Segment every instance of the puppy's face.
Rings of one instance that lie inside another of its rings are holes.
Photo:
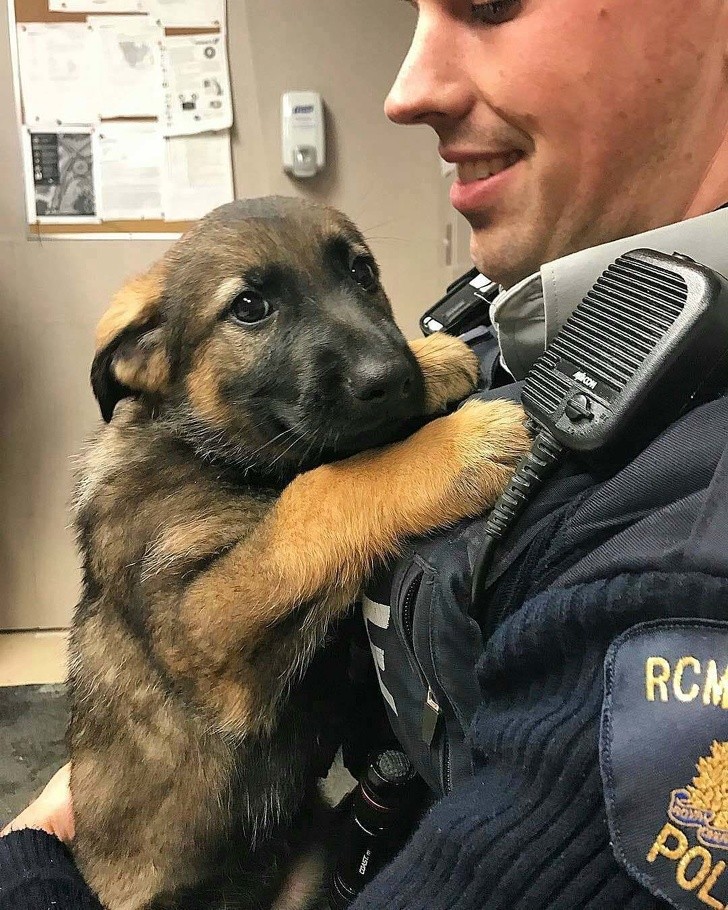
[[[106,420],[121,397],[146,397],[173,431],[192,441],[201,454],[283,476],[394,439],[406,421],[424,412],[424,387],[419,367],[392,318],[391,306],[379,282],[377,264],[358,230],[338,212],[298,200],[268,199],[233,203],[214,211],[189,233],[149,275],[131,283],[119,296],[99,328],[99,349],[92,371],[93,385]]]

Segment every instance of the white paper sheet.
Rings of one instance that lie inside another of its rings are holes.
[[[166,27],[184,27],[217,26],[224,29],[226,17],[226,5],[225,0],[143,0],[143,8]]]
[[[87,20],[95,38],[98,81],[96,93],[98,114],[101,118],[159,116],[162,109],[163,98],[161,60],[161,43],[164,38],[164,30],[149,16],[89,16]]]
[[[28,219],[29,223],[98,223],[98,186],[94,155],[94,129],[90,127],[63,127],[47,126],[24,130],[24,166]]]
[[[126,13],[142,11],[143,7],[142,0],[49,0],[49,10],[72,13],[81,12],[92,13],[96,12],[111,13]]]
[[[164,92],[164,105],[162,124],[165,136],[189,135],[212,130],[222,130],[231,127],[233,119],[230,84],[225,38],[224,34],[167,36],[162,43],[162,65]]]
[[[93,37],[89,26],[84,23],[25,23],[17,26],[20,79],[25,123],[29,125],[45,123],[78,124],[93,124],[96,119],[94,50]]]
[[[216,207],[234,199],[233,178],[229,131],[204,134],[166,139],[166,167],[164,180],[163,203],[164,214],[167,221],[182,221],[199,219]]]
[[[129,220],[162,218],[162,188],[164,156],[164,140],[156,123],[127,121],[101,124],[96,132],[99,197],[98,210],[101,220]]]

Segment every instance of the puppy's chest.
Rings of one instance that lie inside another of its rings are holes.
[[[76,523],[81,549],[98,573],[100,583],[122,573],[129,580],[135,577],[143,581],[187,573],[195,566],[233,546],[253,531],[269,512],[278,497],[277,491],[247,486],[232,471],[205,464],[185,448],[149,433],[120,432],[116,427],[110,427],[87,452],[79,475],[75,503]]]

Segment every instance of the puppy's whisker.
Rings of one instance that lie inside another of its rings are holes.
[[[317,436],[312,435],[308,446],[307,447],[305,452],[301,458],[300,463],[305,466],[308,458],[313,448],[317,441]]]
[[[261,445],[250,453],[250,457],[252,458],[287,435],[296,433],[298,429],[294,426],[285,429],[274,437],[266,441]]]
[[[296,444],[299,440],[299,437],[297,437],[269,463],[271,467],[281,460]]]
[[[377,236],[371,236],[367,235],[367,241],[371,242],[392,241],[406,243],[413,243],[412,239],[401,237],[387,236],[383,235]]]
[[[377,223],[369,227],[361,229],[361,234],[368,240],[371,232],[385,227],[394,223],[394,219],[389,219]]]

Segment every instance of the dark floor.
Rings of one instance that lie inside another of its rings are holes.
[[[31,801],[46,784],[52,775],[65,761],[66,752],[64,740],[68,709],[63,685],[30,685],[14,687],[0,687],[0,829]]]

